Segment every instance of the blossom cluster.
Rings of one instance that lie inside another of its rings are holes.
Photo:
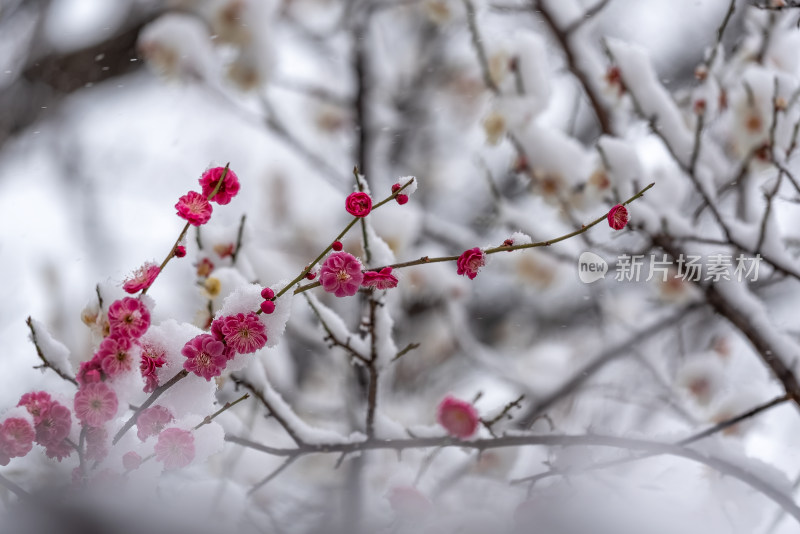
[[[215,202],[220,205],[227,205],[239,191],[240,185],[238,178],[235,173],[226,167],[215,167],[206,171],[199,180],[202,192],[191,191],[181,197],[175,206],[178,216],[184,219],[193,226],[201,226],[209,221],[213,210],[211,202]]]
[[[267,335],[265,326],[256,313],[239,314],[221,317],[211,322],[211,333],[198,335],[186,343],[181,352],[185,358],[184,369],[210,381],[214,377],[221,375],[227,364],[231,360],[238,354],[251,354],[265,346],[267,342]]]

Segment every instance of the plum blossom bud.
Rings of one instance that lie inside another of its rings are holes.
[[[615,230],[621,230],[628,224],[628,211],[623,205],[615,205],[608,213],[607,219],[610,227]]]
[[[271,288],[267,287],[264,287],[261,292],[261,296],[265,299],[273,299],[275,296],[274,292]]]
[[[706,99],[698,99],[694,104],[693,109],[694,113],[699,116],[704,115],[707,107]]]
[[[139,454],[134,451],[130,451],[123,456],[122,460],[123,466],[127,471],[131,471],[136,469],[140,466],[142,462],[142,458]]]
[[[447,431],[451,435],[463,439],[469,438],[476,432],[479,422],[479,417],[474,407],[469,403],[448,395],[443,399],[438,408],[437,415],[437,420]]]
[[[260,307],[261,311],[266,314],[272,314],[275,310],[275,304],[273,301],[269,300],[263,300],[265,301],[261,302]]]
[[[366,217],[370,212],[372,208],[372,200],[369,195],[363,192],[356,192],[349,195],[346,200],[346,208],[347,212],[356,217]]]

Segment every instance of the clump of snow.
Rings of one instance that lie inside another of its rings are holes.
[[[146,26],[140,33],[138,47],[150,67],[158,73],[168,78],[213,80],[216,68],[214,52],[212,48],[209,34],[204,24],[197,17],[184,14],[168,13]]]
[[[367,229],[367,237],[369,244],[369,248],[371,256],[369,265],[382,266],[391,264],[395,262],[395,256],[392,250],[389,246],[376,232],[369,221],[365,221]]]
[[[63,344],[54,339],[43,324],[37,320],[31,318],[31,323],[36,339],[39,348],[50,363],[59,370],[69,376],[74,376],[74,371],[72,365],[69,360],[69,349]],[[33,341],[33,335],[31,335],[31,341]]]
[[[214,308],[218,308],[222,305],[226,298],[238,288],[248,284],[248,282],[242,274],[237,269],[230,267],[221,267],[214,270],[209,277],[219,281],[219,288],[217,293],[211,297]]]
[[[603,136],[597,142],[598,149],[602,151],[609,166],[608,173],[613,187],[617,189],[618,193],[625,198],[633,194],[633,184],[637,181],[641,184],[643,180],[643,169],[635,148],[627,141],[608,136]]]
[[[397,182],[402,186],[406,186],[402,191],[402,193],[410,197],[417,189],[418,185],[418,178],[413,176],[405,176],[399,178]]]
[[[518,63],[517,67],[524,86],[525,97],[531,101],[533,114],[537,114],[546,108],[549,102],[551,93],[550,81],[552,77],[547,54],[547,43],[542,35],[529,31],[521,31],[515,37],[515,47],[517,51]]]
[[[528,235],[522,232],[516,230],[510,237],[513,245],[518,245],[529,244],[533,243],[532,238]]]
[[[624,84],[633,95],[641,107],[642,114],[646,117],[657,117],[660,131],[678,156],[684,163],[688,162],[693,144],[693,135],[686,126],[681,113],[671,96],[660,81],[645,51],[639,47],[613,39],[608,39],[607,44],[614,59],[618,64],[621,71]]]
[[[365,355],[368,353],[368,345],[361,337],[354,334],[348,329],[344,321],[339,314],[323,304],[314,294],[307,292],[305,295],[310,305],[333,336],[339,341],[343,343],[348,343],[355,351]]]

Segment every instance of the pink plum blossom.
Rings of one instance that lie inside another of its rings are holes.
[[[160,272],[159,266],[151,262],[147,262],[134,272],[123,284],[123,289],[128,293],[133,294],[145,289],[149,288]]]
[[[127,471],[131,471],[136,469],[140,466],[142,462],[142,458],[139,454],[134,451],[130,451],[123,455],[122,460],[123,466]]]
[[[22,396],[17,406],[24,406],[34,419],[34,424],[39,424],[45,416],[53,401],[50,395],[42,390],[37,392],[30,392],[23,395]]]
[[[380,272],[372,271],[364,272],[364,278],[362,282],[362,286],[371,287],[378,289],[388,289],[396,287],[398,284],[398,280],[392,273],[392,267],[384,267]]]
[[[118,334],[124,337],[135,338],[139,338],[146,332],[150,325],[150,313],[146,306],[141,300],[130,297],[126,297],[116,301],[109,306],[108,316],[111,334]]]
[[[140,371],[145,381],[144,392],[151,392],[158,387],[158,382],[157,369],[163,366],[166,362],[166,351],[154,345],[148,343],[142,346],[142,352],[140,358]]]
[[[466,275],[472,280],[477,276],[478,272],[485,264],[485,254],[478,248],[476,247],[463,252],[457,261],[457,275]]]
[[[69,434],[72,424],[72,415],[67,407],[57,402],[53,401],[42,416],[39,422],[35,424],[36,438],[36,442],[46,447],[57,447]]]
[[[324,262],[320,270],[320,281],[325,291],[333,293],[338,297],[342,297],[355,295],[364,277],[359,260],[352,255],[346,252],[337,252],[329,255]]]
[[[195,456],[194,438],[189,431],[176,428],[169,428],[160,433],[159,437],[154,449],[156,459],[164,464],[165,469],[177,469],[185,467],[191,463]]]
[[[31,450],[35,436],[35,432],[32,426],[26,419],[16,417],[12,417],[5,420],[0,427],[0,451],[10,458],[24,456]]]
[[[45,452],[47,457],[53,459],[60,461],[70,456],[73,451],[73,447],[68,443],[66,439],[62,439],[61,441],[55,442],[47,445]]]
[[[217,192],[210,200],[221,205],[227,205],[238,192],[240,188],[240,184],[237,176],[232,170],[228,169],[224,179]],[[209,197],[216,187],[221,177],[225,171],[225,167],[215,167],[204,172],[199,181],[202,188],[202,194],[205,198]]]
[[[82,423],[91,427],[99,427],[113,418],[117,411],[118,407],[118,401],[116,393],[104,382],[88,384],[80,389],[76,394],[74,400],[74,404],[75,414]]]
[[[98,353],[95,353],[92,359],[88,361],[81,362],[76,378],[81,387],[89,383],[100,382],[103,378],[102,361]]]
[[[221,328],[227,347],[237,353],[244,354],[253,353],[265,346],[267,339],[266,331],[265,327],[256,314],[251,312],[245,315],[241,313],[235,315],[224,317]]]
[[[101,461],[107,456],[109,451],[108,436],[107,430],[103,427],[89,427],[86,433],[86,458],[95,461]]]
[[[160,405],[156,405],[141,411],[136,421],[137,429],[137,435],[141,441],[145,441],[148,437],[159,434],[167,424],[174,420],[174,415],[165,407]]]
[[[443,399],[438,408],[437,415],[437,420],[447,431],[450,435],[464,439],[473,435],[478,427],[479,421],[479,417],[476,410],[470,403],[463,401],[451,396],[448,396]]]
[[[129,371],[133,368],[133,352],[135,348],[135,342],[129,338],[116,334],[112,334],[104,339],[101,343],[96,354],[100,362],[103,373],[109,378],[114,378]]]
[[[194,191],[190,191],[179,199],[175,206],[178,216],[184,219],[191,224],[195,226],[200,226],[208,222],[211,216],[213,209],[206,197]]]
[[[204,378],[208,381],[212,378],[221,374],[227,363],[226,348],[224,344],[212,335],[208,334],[202,334],[192,339],[184,345],[181,354],[187,358],[184,362],[184,369]]]

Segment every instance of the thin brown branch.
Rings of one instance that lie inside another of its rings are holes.
[[[26,321],[31,333],[31,339],[34,345],[39,358],[43,363],[40,367],[51,369],[60,377],[78,387],[78,383],[76,379],[68,375],[67,373],[60,369],[51,362],[49,360],[44,353],[39,344],[37,334],[31,317],[29,316]]]
[[[784,403],[790,399],[788,395],[784,395],[753,408],[739,415],[721,422],[705,430],[675,442],[676,446],[686,446],[716,434],[772,408]],[[555,476],[580,474],[609,468],[654,457],[659,453],[647,452],[647,453],[609,461],[599,462],[573,470],[553,469],[531,476],[513,480],[512,484],[528,483],[532,485],[541,480]]]
[[[232,253],[231,259],[233,264],[235,265],[239,255],[242,244],[243,239],[243,235],[246,219],[246,213],[241,216],[240,222],[237,233],[237,237],[235,247]]]
[[[249,398],[250,395],[246,393],[234,401],[230,402],[226,402],[220,409],[212,414],[205,417],[202,422],[195,426],[193,429],[196,430],[205,425],[209,424],[217,417],[224,412],[230,409],[234,406],[243,401]]]
[[[31,494],[26,491],[18,485],[4,476],[5,475],[0,474],[0,485],[1,485],[16,495],[21,499],[28,500],[32,500]]]
[[[265,446],[259,443],[227,434],[225,440],[234,443],[276,456],[294,458],[309,454],[323,453],[348,454],[374,450],[389,450],[400,451],[408,449],[447,447],[456,447],[481,451],[502,448],[532,446],[536,445],[562,447],[589,447],[593,446],[614,448],[670,455],[685,458],[710,467],[726,475],[739,480],[765,495],[800,522],[800,509],[790,497],[749,471],[725,460],[678,445],[639,439],[600,435],[534,435],[512,436],[466,441],[450,437],[415,438],[392,440],[382,440],[374,439],[354,442],[316,445],[307,445],[291,449],[279,449]]]
[[[267,484],[274,479],[281,473],[289,467],[295,461],[300,457],[298,455],[293,457],[288,457],[282,464],[263,479],[253,486],[248,492],[248,496],[251,495]]]
[[[720,422],[710,428],[678,441],[676,444],[681,445],[687,445],[728,429],[746,420],[754,417],[765,411],[791,400],[789,395],[785,394],[753,408],[739,415]]]
[[[591,83],[588,76],[579,66],[577,52],[570,40],[570,33],[560,28],[545,3],[538,0],[531,0],[531,9],[541,16],[565,54],[568,68],[580,83],[588,98],[602,132],[608,135],[613,135],[613,130],[610,117],[601,100]]]
[[[250,382],[232,373],[231,378],[237,386],[242,386],[249,390],[266,408],[271,416],[280,424],[296,444],[300,447],[305,445],[303,441],[283,416],[275,410],[270,402],[266,398],[261,390],[257,388]]]
[[[367,363],[369,378],[367,397],[366,433],[369,438],[374,437],[374,422],[377,403],[378,375],[377,362],[378,358],[376,328],[376,309],[379,304],[375,298],[373,292],[369,294],[369,324],[370,346],[370,357]]]
[[[467,19],[472,45],[478,57],[479,64],[485,85],[495,94],[499,94],[500,90],[493,79],[490,72],[488,60],[477,25],[475,6],[471,0],[463,0],[466,11]]]
[[[402,349],[393,357],[391,361],[393,362],[399,359],[411,351],[422,346],[418,343],[410,343]]]
[[[179,372],[174,376],[169,381],[155,389],[145,401],[131,416],[113,438],[112,445],[115,445],[124,435],[130,428],[134,426],[138,417],[142,411],[148,408],[165,392],[188,375],[188,371],[184,369]]]
[[[706,68],[710,70],[719,52],[725,31],[735,11],[736,0],[731,0],[725,16],[721,24],[717,29],[715,45],[712,47],[711,52],[705,64]]]
[[[488,431],[494,436],[493,427],[494,425],[505,418],[511,419],[509,412],[515,408],[521,408],[521,402],[525,397],[524,393],[514,400],[507,403],[497,415],[491,419],[487,420],[481,419],[481,422]]]
[[[368,361],[367,357],[363,355],[352,347],[349,339],[345,340],[340,340],[325,321],[322,317],[317,307],[310,298],[306,296],[306,299],[313,312],[318,319],[326,334],[325,340],[330,342],[333,346],[337,346],[345,350],[358,360],[365,363]]]
[[[582,226],[578,229],[563,235],[544,241],[533,243],[514,245],[504,245],[484,250],[483,253],[488,255],[503,252],[509,252],[525,249],[547,247],[585,233],[593,227],[607,220],[607,212],[605,214]],[[390,267],[393,269],[397,269],[432,263],[449,262],[457,261],[460,256],[452,256],[434,257],[424,256],[419,259],[372,268],[370,270],[378,271],[384,268]],[[645,193],[655,185],[655,183],[651,183],[628,199],[620,204],[626,206],[644,196]],[[321,286],[320,282],[317,281],[297,288],[293,294],[297,294]]]
[[[541,399],[528,410],[525,416],[520,418],[519,425],[523,428],[529,428],[540,415],[558,402],[577,391],[581,386],[607,364],[616,359],[627,355],[633,347],[647,340],[657,334],[677,324],[688,317],[691,312],[699,309],[700,305],[696,303],[688,305],[666,318],[659,319],[648,326],[637,331],[622,341],[604,350],[589,363],[579,370],[568,380],[554,392]]]
[[[601,0],[585,11],[584,14],[564,28],[564,33],[568,35],[573,33],[590,21],[610,4],[611,0]]]

